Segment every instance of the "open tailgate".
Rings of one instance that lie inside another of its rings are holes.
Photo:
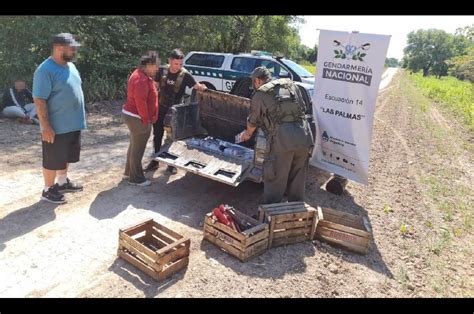
[[[234,148],[239,145],[236,145],[224,141],[212,140],[228,146],[230,153],[236,152],[235,156],[230,156],[226,155],[217,148],[214,150],[191,144],[204,140],[197,138],[191,138],[189,139],[175,141],[169,145],[164,146],[156,155],[155,160],[189,172],[221,182],[235,187],[245,180],[253,166],[253,150],[244,147]],[[246,152],[244,155],[237,156],[240,151]],[[222,145],[217,145],[222,148]]]

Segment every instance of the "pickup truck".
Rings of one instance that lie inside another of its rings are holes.
[[[185,56],[183,65],[194,77],[199,82],[206,85],[209,89],[226,92],[230,92],[238,80],[243,77],[248,77],[255,68],[261,66],[265,66],[272,73],[272,77],[276,79],[281,78],[290,78],[312,98],[315,76],[303,67],[290,59],[274,56],[269,53],[258,51],[253,51],[250,53],[242,53],[238,54],[196,51],[191,51]],[[191,96],[191,100],[195,98],[191,89],[187,88],[185,94]]]
[[[165,119],[165,127],[167,138],[172,143],[164,145],[160,151],[155,155],[155,160],[175,167],[235,187],[247,179],[258,183],[262,182],[263,172],[264,150],[266,146],[266,139],[262,131],[258,130],[250,140],[239,144],[235,144],[235,136],[245,128],[250,106],[250,99],[245,97],[208,89],[202,92],[197,92],[192,103],[174,105]],[[305,98],[305,103],[309,120],[312,121],[310,98]]]

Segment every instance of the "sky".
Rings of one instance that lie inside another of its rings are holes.
[[[376,34],[391,35],[387,58],[393,58],[402,59],[408,33],[414,30],[434,28],[445,30],[446,32],[454,34],[457,28],[474,24],[474,15],[447,16],[383,16],[302,16],[307,22],[299,26],[299,33],[302,44],[311,47],[318,43],[319,33],[318,29],[342,31],[358,31],[361,33],[371,33]]]

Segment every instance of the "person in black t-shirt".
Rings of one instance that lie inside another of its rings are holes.
[[[157,122],[153,125],[154,143],[154,149],[155,155],[161,148],[164,131],[163,125],[164,119],[168,111],[171,106],[181,103],[186,87],[193,88],[200,91],[205,90],[207,87],[203,84],[197,83],[193,76],[183,68],[184,53],[179,49],[174,49],[171,53],[168,60],[169,65],[160,69],[156,75],[155,80],[158,86],[159,96],[158,95],[159,113]],[[158,161],[152,160],[144,170],[147,171],[153,171],[157,169],[159,165]],[[169,166],[167,169],[168,172],[173,174],[177,172],[176,168]]]

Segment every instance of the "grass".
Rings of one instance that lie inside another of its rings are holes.
[[[451,232],[447,229],[443,227],[441,227],[441,237],[438,237],[430,246],[430,251],[438,256],[441,254],[442,250],[448,246],[450,246],[449,245],[451,241]]]
[[[420,169],[418,178],[425,198],[430,201],[427,208],[421,210],[429,211],[424,221],[423,239],[418,250],[423,254],[426,265],[432,275],[427,282],[427,286],[440,296],[449,295],[469,295],[468,273],[459,271],[454,274],[452,269],[447,267],[455,260],[461,258],[468,259],[472,254],[472,247],[468,245],[472,240],[474,206],[472,188],[468,185],[470,181],[462,180],[465,176],[457,163],[453,163],[454,159],[447,157],[459,154],[468,154],[474,151],[472,145],[465,141],[456,128],[446,129],[432,117],[434,106],[447,118],[456,125],[456,120],[449,119],[459,114],[464,115],[464,109],[473,107],[474,94],[470,94],[471,99],[465,99],[456,104],[438,98],[429,85],[419,86],[428,82],[449,85],[449,83],[465,85],[467,83],[447,78],[440,80],[429,78],[424,78],[418,74],[412,75],[404,74],[401,79],[399,91],[403,91],[403,97],[408,101],[413,124],[421,131],[419,145],[431,145],[432,155],[447,156],[446,163],[436,158],[432,161],[437,163],[439,167],[429,167],[425,170]],[[409,232],[409,226],[401,225],[399,231],[403,236]],[[430,163],[430,157],[426,156],[426,162]],[[467,248],[466,251],[459,252],[460,248]],[[472,119],[468,128],[472,129]],[[403,271],[398,275],[403,279]],[[467,129],[460,125],[460,130]],[[461,94],[457,99],[462,99]]]
[[[406,269],[404,266],[400,266],[398,269],[397,274],[398,279],[400,282],[403,288],[403,289],[407,289],[407,287],[409,280],[408,274]]]
[[[438,178],[434,176],[428,176],[426,177],[422,177],[420,178],[420,182],[428,186],[429,188],[428,193],[430,197],[437,201],[442,197],[449,197],[451,194],[450,190],[447,184],[443,182],[445,180],[440,180],[444,177]]]
[[[438,210],[442,211],[443,213],[443,220],[450,222],[454,220],[453,218],[454,210],[454,205],[449,201],[443,201],[437,204]]]
[[[472,224],[473,216],[472,211],[473,205],[468,196],[473,192],[469,188],[463,185],[455,185],[456,174],[452,174],[448,176],[444,175],[447,172],[439,173],[440,177],[431,176],[421,177],[419,182],[426,185],[427,189],[426,193],[435,203],[438,210],[442,212],[442,217],[445,222],[454,222],[456,216],[461,217],[462,225],[462,229],[458,226],[455,227],[455,231],[459,229],[458,234],[461,234],[461,230],[463,229],[468,232],[472,232]]]
[[[85,99],[87,103],[95,102],[99,102],[104,100],[121,99],[126,99],[127,83],[127,78],[125,78],[120,81],[114,81],[111,77],[105,76],[92,75],[91,79],[84,80],[83,84],[83,88]]]
[[[452,241],[451,237],[458,238],[463,238],[472,233],[473,217],[472,189],[459,181],[459,170],[454,167],[445,167],[433,173],[420,176],[419,180],[425,187],[424,192],[433,202],[434,208],[440,213],[440,217],[445,225],[444,227],[434,224],[430,221],[425,222],[425,226],[433,230],[445,230],[433,238],[428,248],[431,252],[438,256],[442,253],[443,249],[449,246]],[[432,122],[427,113],[430,106],[433,106],[433,100],[430,100],[430,95],[422,95],[427,92],[415,82],[416,80],[427,82],[428,81],[442,84],[447,81],[454,85],[458,84],[465,85],[465,82],[458,81],[452,78],[446,78],[439,80],[432,78],[423,78],[420,74],[410,75],[410,81],[415,81],[411,84],[407,81],[402,81],[402,86],[405,91],[407,96],[419,111],[415,111],[416,119],[429,131],[431,136],[440,139],[440,144],[433,147],[440,154],[451,153],[456,150],[455,147],[442,144],[448,141],[452,141],[451,136],[457,136],[443,129],[437,124]],[[471,145],[461,145],[459,149],[470,151]]]
[[[473,213],[472,209],[474,205],[472,201],[472,189],[459,182],[458,179],[459,174],[456,168],[446,167],[433,174],[420,177],[420,183],[426,186],[425,194],[433,201],[435,206],[441,213],[441,217],[446,223],[459,224],[452,227],[455,230],[459,230],[457,234],[471,233],[473,224]],[[420,111],[414,111],[417,120],[429,131],[431,136],[440,139],[439,144],[436,144],[436,149],[439,154],[445,154],[452,153],[457,150],[451,145],[445,145],[446,142],[452,142],[451,136],[456,136],[443,129],[437,124],[432,122],[426,113],[432,104],[429,97],[424,96],[419,91],[423,92],[423,88],[416,87],[416,83],[409,83],[417,80],[446,81],[446,79],[439,80],[432,78],[424,78],[419,74],[409,75],[410,81],[402,80],[401,86],[412,103]],[[472,145],[463,142],[458,148],[471,152],[472,150]],[[464,82],[458,81],[452,84],[467,84]],[[449,82],[453,78],[447,78]]]
[[[392,209],[390,206],[386,204],[387,205],[384,205],[383,211],[387,214],[394,211]]]
[[[453,77],[443,77],[440,79],[431,76],[429,77],[423,77],[421,73],[417,73],[410,75],[410,77],[417,87],[422,91],[424,95],[437,102],[442,103],[442,105],[456,114],[462,116],[466,125],[472,130],[474,130],[474,84],[469,82],[461,81]]]
[[[306,62],[301,62],[303,63],[298,63],[311,73],[314,74],[316,73],[316,68],[315,64],[308,63]]]

